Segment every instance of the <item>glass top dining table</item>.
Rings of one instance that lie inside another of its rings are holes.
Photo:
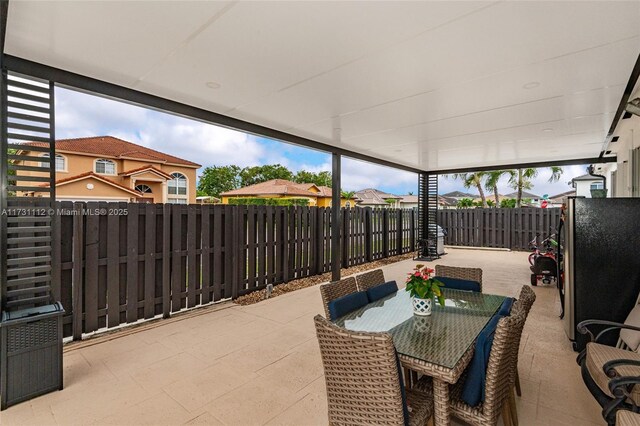
[[[413,314],[412,302],[408,292],[403,289],[341,317],[333,321],[336,325],[354,331],[379,332],[389,332],[392,336],[397,352],[402,355],[449,369],[453,369],[468,350],[489,320],[497,311],[505,297],[496,295],[450,289],[444,288],[443,292],[445,299],[445,305],[434,304],[431,316],[418,316]]]

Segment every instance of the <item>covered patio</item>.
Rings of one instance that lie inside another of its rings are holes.
[[[91,93],[250,134],[326,152],[331,155],[332,187],[341,189],[342,164],[347,159],[372,163],[415,175],[418,186],[418,214],[406,247],[399,231],[395,254],[406,253],[422,241],[422,257],[432,257],[437,233],[438,175],[493,170],[588,164],[604,167],[614,197],[640,197],[640,151],[637,147],[640,59],[640,2],[54,2],[0,1],[1,107],[0,209],[17,212],[0,217],[0,309],[8,315],[62,300],[73,307],[73,318],[56,328],[58,349],[64,332],[76,341],[64,347],[64,389],[31,400],[27,391],[11,402],[28,400],[0,412],[2,424],[325,424],[328,420],[323,368],[312,318],[323,310],[317,285],[243,308],[228,301],[253,290],[265,290],[294,276],[259,281],[232,247],[255,252],[274,241],[257,242],[244,227],[243,209],[225,209],[224,216],[232,224],[217,233],[197,224],[194,208],[147,207],[144,241],[156,251],[138,251],[138,209],[129,223],[109,217],[102,228],[97,218],[84,222],[84,207],[77,202],[66,228],[120,236],[120,242],[99,250],[96,239],[65,246],[60,217],[55,212],[55,89],[59,87]],[[516,403],[521,424],[602,424],[601,410],[582,382],[573,351],[559,319],[560,301],[556,287],[540,287],[519,349],[519,372],[523,393]],[[448,255],[432,264],[483,268],[485,293],[514,297],[531,279],[524,252],[451,249]],[[345,220],[339,208],[332,208],[319,229],[327,232],[318,247],[327,261],[315,262],[314,273],[332,271],[332,281],[340,280],[347,252],[341,243]],[[401,282],[416,262],[406,261],[384,267],[386,277]],[[448,424],[448,385],[441,380],[438,388],[447,395],[436,415],[436,424]],[[23,143],[41,143],[36,150],[49,158],[25,156]],[[282,212],[281,241],[289,240],[286,226],[297,219]],[[83,294],[83,280],[88,274],[93,289]],[[340,206],[340,191],[334,190],[331,205]],[[63,274],[71,290],[64,296],[61,283]],[[166,243],[161,246],[149,236],[162,236]],[[99,251],[109,252],[111,260],[99,259]],[[22,196],[39,189],[43,197]],[[88,339],[95,330],[110,332]],[[153,222],[162,210],[166,221]],[[64,253],[66,270],[57,262]],[[213,220],[220,226],[222,211]]]
[[[64,351],[65,389],[10,408],[0,413],[0,420],[7,425],[71,424],[156,425],[172,424],[281,425],[327,425],[326,396],[322,365],[312,317],[323,311],[318,285],[244,307],[229,302],[201,309],[132,329],[69,345]],[[602,425],[599,407],[582,383],[574,352],[562,329],[557,288],[550,286],[536,288],[537,299],[525,328],[520,355],[520,371],[522,394],[517,407],[521,425]],[[448,254],[435,263],[483,267],[486,293],[514,296],[529,280],[526,253],[488,250],[447,249]],[[386,277],[402,282],[416,262],[403,261],[383,268]]]

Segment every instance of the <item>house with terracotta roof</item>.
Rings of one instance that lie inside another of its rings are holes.
[[[55,144],[56,154],[54,161],[56,173],[56,198],[60,200],[87,201],[111,201],[168,203],[187,204],[196,202],[196,170],[202,166],[196,163],[167,154],[111,136],[92,137],[56,140]],[[40,157],[42,162],[50,163],[49,154],[37,149],[47,145],[40,142],[29,142],[24,145],[23,154],[34,157]],[[37,165],[38,161],[22,161],[23,166]],[[37,197],[45,194],[34,191],[26,194]],[[38,171],[30,174],[37,175]]]
[[[331,207],[332,189],[329,187],[316,185],[312,183],[298,183],[282,179],[274,179],[268,181],[221,193],[222,201],[223,204],[229,204],[230,198],[270,198],[293,199],[308,199],[308,206],[325,207]],[[355,206],[355,200],[341,197],[341,207],[351,207]]]
[[[401,208],[401,201],[403,197],[387,193],[374,188],[367,188],[357,191],[355,195],[358,201],[358,206],[361,207],[384,208]]]

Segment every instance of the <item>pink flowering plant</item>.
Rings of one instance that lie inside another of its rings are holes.
[[[410,296],[413,297],[423,299],[437,299],[440,305],[444,307],[445,301],[441,288],[445,284],[431,276],[435,270],[420,264],[415,267],[413,272],[409,273],[406,282],[406,286],[405,290],[410,292]]]

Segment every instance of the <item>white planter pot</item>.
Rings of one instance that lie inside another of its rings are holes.
[[[423,316],[427,316],[431,315],[432,307],[432,299],[424,299],[413,297],[412,298],[413,310],[415,315]]]

